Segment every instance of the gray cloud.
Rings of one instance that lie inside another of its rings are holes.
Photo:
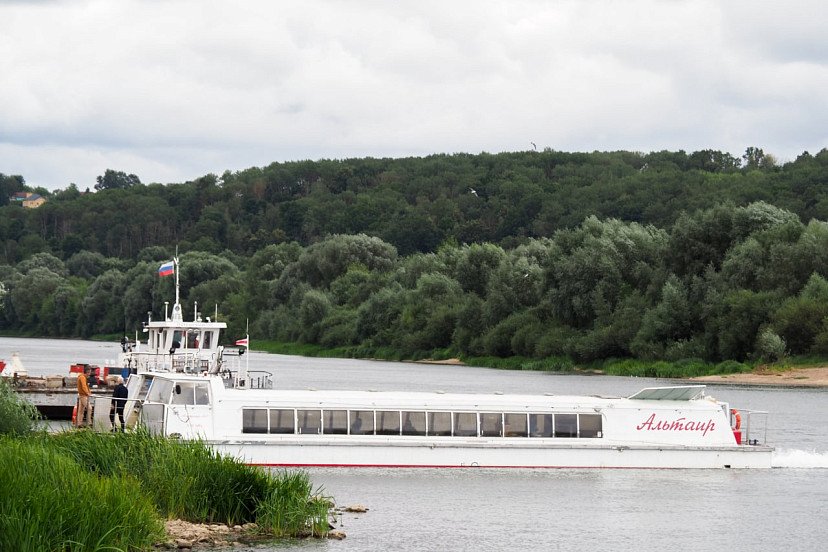
[[[356,2],[104,1],[0,2],[0,162],[0,172],[24,175],[30,184],[56,188],[75,182],[83,189],[108,167],[140,175],[143,181],[175,182],[277,161],[358,156],[422,155],[437,152],[509,151],[529,148],[529,141],[560,150],[724,149],[739,156],[746,146],[757,145],[785,160],[826,146],[828,103],[821,91],[828,85],[828,40],[820,28],[826,9],[819,1],[795,1],[784,6],[764,1],[665,1]]]

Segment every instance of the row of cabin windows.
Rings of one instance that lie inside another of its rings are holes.
[[[554,414],[483,412],[436,412],[415,411],[288,409],[243,409],[243,433],[299,434],[402,435],[439,436],[526,437],[602,438],[602,418],[600,414]]]

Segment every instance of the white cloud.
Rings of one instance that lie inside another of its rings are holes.
[[[205,174],[294,159],[520,150],[531,142],[561,150],[627,149],[642,150],[716,148],[739,155],[747,145],[758,145],[784,159],[826,147],[828,104],[822,91],[828,83],[828,40],[820,27],[827,9],[818,1],[794,1],[783,6],[762,1],[630,1],[326,2],[93,0],[42,2],[0,2],[0,172],[24,175],[30,184],[56,188],[75,182],[83,189],[107,168],[138,174],[144,182],[185,181]]]

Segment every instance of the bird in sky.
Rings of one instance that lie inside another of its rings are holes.
[[[533,147],[534,150],[537,151],[537,147],[535,143],[530,141],[530,143]]]
[[[473,195],[478,196],[478,194],[476,190],[472,188],[469,188],[470,193]]]

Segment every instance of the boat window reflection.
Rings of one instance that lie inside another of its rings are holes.
[[[504,436],[509,437],[527,437],[527,415],[522,413],[504,413]]]
[[[577,437],[577,414],[556,414],[554,419],[555,427],[554,436],[563,438],[572,437]]]
[[[373,411],[350,411],[350,417],[351,422],[350,429],[350,433],[358,435],[369,435],[374,434],[374,415]]]
[[[270,412],[270,428],[269,432],[275,434],[294,434],[295,430],[294,409],[272,409]]]
[[[376,411],[376,420],[377,424],[376,431],[377,435],[400,435],[400,411]]]
[[[484,413],[480,413],[480,435],[484,437],[498,437],[502,436],[502,413],[490,413],[486,412]]]
[[[451,413],[447,412],[428,412],[428,426],[427,433],[431,436],[450,436],[452,427],[451,422]]]
[[[268,429],[268,422],[267,409],[243,409],[242,414],[243,424],[242,433],[267,433]]]
[[[154,379],[148,393],[147,400],[150,402],[169,403],[173,387],[173,381],[162,379]]]
[[[321,410],[313,409],[315,410],[297,410],[297,420],[298,432],[301,434],[321,434]]]
[[[348,410],[325,410],[323,413],[323,434],[348,434]]]
[[[402,414],[403,423],[402,430],[402,435],[426,435],[426,412],[412,412],[404,411]]]
[[[477,414],[472,412],[455,412],[453,420],[453,436],[477,436]]]

